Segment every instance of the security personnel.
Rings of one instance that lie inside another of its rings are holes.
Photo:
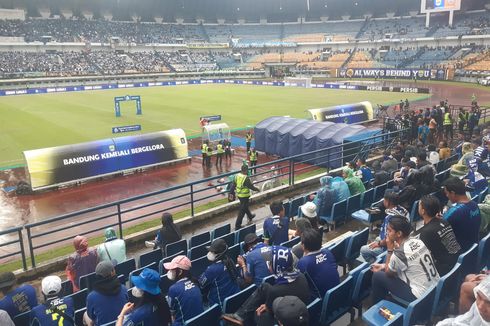
[[[250,131],[248,131],[246,135],[246,149],[248,153],[250,151],[252,139],[253,137]]]
[[[242,227],[241,223],[245,214],[247,214],[248,220],[250,224],[255,215],[250,212],[249,206],[250,190],[259,191],[259,189],[254,186],[251,181],[247,174],[249,168],[245,165],[242,165],[241,172],[237,174],[234,181],[235,183],[235,189],[236,195],[240,202],[240,206],[237,218],[235,224],[236,231]]]
[[[225,158],[226,160],[231,159],[232,152],[231,149],[231,141],[229,140],[225,140],[224,142],[225,154]]]
[[[207,167],[211,167],[211,159],[213,154],[213,150],[211,146],[208,146],[207,149],[206,161],[206,165]]]
[[[447,108],[445,113],[444,114],[443,127],[444,125],[444,136],[446,141],[447,141],[453,138],[453,123],[452,119],[450,111],[449,113],[449,108]]]
[[[221,166],[222,164],[222,160],[224,153],[224,148],[222,142],[220,141],[217,145],[217,152],[216,165],[220,164],[219,165]]]
[[[251,172],[254,174],[256,173],[256,168],[253,167],[257,165],[258,155],[257,150],[256,152],[255,148],[250,148],[252,149],[248,152],[249,156],[250,164],[252,168]]]
[[[207,159],[208,145],[208,141],[206,140],[201,146],[202,160],[202,164],[203,166],[206,165]]]

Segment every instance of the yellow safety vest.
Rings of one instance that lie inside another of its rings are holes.
[[[250,189],[244,186],[244,183],[247,177],[247,176],[241,173],[237,174],[235,179],[236,185],[236,190],[235,190],[237,197],[242,198],[246,198],[250,197]]]
[[[223,146],[222,144],[218,144],[217,147],[217,153],[219,154],[223,154],[224,152]]]
[[[246,142],[251,142],[252,138],[252,135],[251,134],[247,134],[246,137]]]
[[[207,153],[208,145],[206,144],[202,144],[202,151],[201,149],[202,154],[206,154]]]
[[[249,152],[250,154],[250,161],[257,161],[257,152],[255,151],[251,151]]]
[[[452,122],[451,117],[449,112],[444,114],[444,118],[443,125],[452,125]]]

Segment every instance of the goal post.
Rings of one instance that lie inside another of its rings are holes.
[[[121,111],[120,104],[121,102],[130,101],[135,101],[136,105],[136,115],[142,115],[141,98],[139,95],[125,95],[127,96],[122,96],[114,97],[114,106],[115,114],[116,118],[121,116]]]
[[[310,77],[286,77],[285,80],[285,85],[287,86],[291,86],[307,88],[311,88],[311,82],[312,78]]]

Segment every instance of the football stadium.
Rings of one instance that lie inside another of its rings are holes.
[[[490,321],[490,193],[490,8],[488,0],[246,0],[87,0],[0,0],[0,326],[286,325],[487,325]]]

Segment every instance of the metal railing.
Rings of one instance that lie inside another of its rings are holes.
[[[3,239],[0,243],[0,261],[3,261],[8,258],[20,255],[24,271],[27,270],[26,258],[22,232],[23,228],[21,227],[15,227],[0,232],[0,239]]]
[[[126,228],[131,226],[140,227],[142,222],[153,220],[158,217],[164,211],[185,211],[193,218],[196,214],[197,208],[203,204],[214,202],[217,198],[222,199],[226,198],[227,192],[226,187],[230,181],[220,182],[220,179],[236,175],[235,171],[172,187],[130,198],[66,214],[45,220],[25,225],[31,266],[36,267],[36,254],[70,243],[75,235],[101,235],[101,231],[110,226],[118,228],[120,237],[124,236]],[[293,185],[298,177],[307,172],[323,168],[319,173],[343,166],[347,161],[351,161],[359,157],[366,157],[371,154],[393,145],[406,131],[400,130],[387,133],[379,134],[357,141],[342,144],[261,164],[250,168],[258,171],[252,175],[253,184],[260,185],[268,182],[277,181],[274,185],[283,184]],[[22,242],[22,228],[17,228],[4,231],[4,233],[18,232],[18,239],[9,243],[20,242],[24,269],[27,268],[25,251]],[[16,252],[5,256],[10,256],[20,253]],[[224,187],[217,191],[217,186]]]

